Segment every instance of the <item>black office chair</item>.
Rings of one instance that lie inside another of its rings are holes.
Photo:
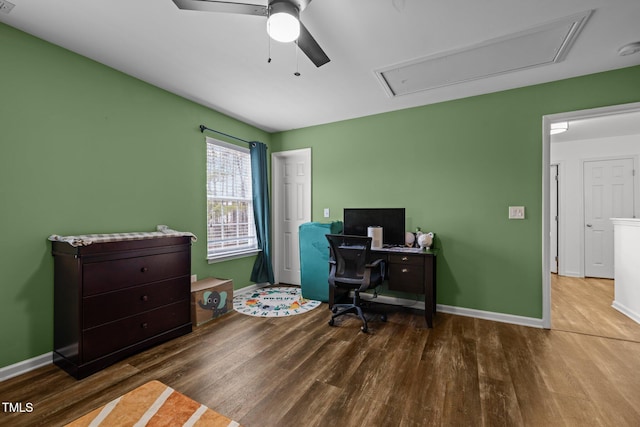
[[[378,259],[370,263],[367,262],[370,254],[372,239],[369,237],[327,234],[326,237],[330,246],[330,271],[328,280],[332,297],[340,290],[353,291],[353,300],[351,304],[333,304],[333,297],[330,301],[333,305],[331,309],[333,313],[328,325],[334,326],[335,318],[348,313],[356,313],[363,323],[361,329],[364,333],[368,331],[367,321],[362,310],[363,305],[359,293],[378,286],[383,282],[383,260]],[[386,322],[386,314],[381,314],[381,320]]]

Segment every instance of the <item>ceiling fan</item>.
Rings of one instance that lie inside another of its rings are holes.
[[[267,17],[267,31],[270,37],[281,42],[295,42],[305,55],[318,67],[331,61],[326,54],[299,19],[299,15],[309,4],[313,0],[269,0],[267,5],[260,5],[209,0],[172,0],[180,10],[188,10],[242,14]]]

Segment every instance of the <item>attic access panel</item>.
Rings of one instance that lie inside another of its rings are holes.
[[[580,31],[593,11],[589,11],[561,19],[541,26],[488,41],[480,44],[419,59],[376,70],[376,74],[389,96],[393,97],[484,78],[533,67],[559,62],[564,59]]]

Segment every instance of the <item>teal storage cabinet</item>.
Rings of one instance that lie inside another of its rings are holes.
[[[328,276],[329,272],[329,246],[325,234],[338,234],[342,233],[343,225],[342,221],[337,221],[329,223],[325,223],[313,222],[301,224],[299,230],[300,263],[301,275],[301,293],[304,298],[328,302],[329,296]]]

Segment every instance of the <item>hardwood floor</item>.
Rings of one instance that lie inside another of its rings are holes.
[[[607,279],[566,277],[552,274],[551,282],[552,292],[552,329],[640,342],[640,325],[615,309],[611,305],[614,299],[614,281]]]
[[[265,319],[230,313],[184,336],[127,359],[79,382],[52,365],[0,383],[0,401],[33,403],[33,413],[0,413],[0,426],[62,425],[150,380],[156,379],[246,426],[565,426],[640,426],[640,343],[556,330],[546,330],[437,313],[433,329],[426,329],[422,312],[401,311],[389,313],[387,322],[371,321],[369,335],[359,332],[360,324],[354,317],[336,322],[335,328],[327,325],[329,314],[326,304],[310,312],[293,317]]]

